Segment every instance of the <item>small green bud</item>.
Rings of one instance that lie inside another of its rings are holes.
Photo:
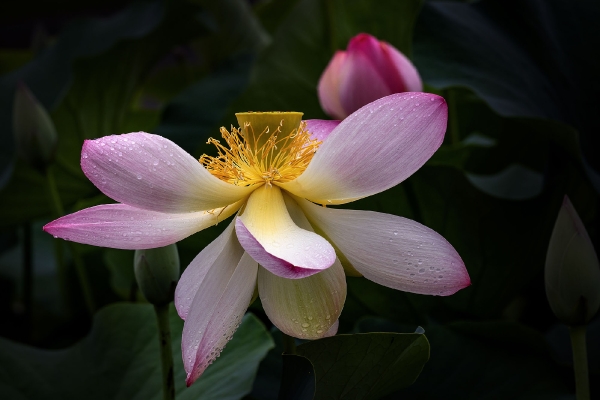
[[[595,250],[584,226],[576,211],[566,195],[554,226],[546,258],[545,273],[545,286],[549,303],[555,315],[564,323],[572,326],[585,324],[595,315],[600,306],[600,265]]]
[[[135,251],[134,262],[134,271],[137,283],[141,291],[147,300],[154,305],[162,305],[167,304],[173,300],[174,293],[177,282],[179,278],[180,268],[179,258],[176,243],[165,247]]]
[[[25,84],[19,83],[16,88],[14,101],[13,114],[13,129],[15,140],[17,154],[24,160],[37,169],[44,170],[53,160],[57,144],[57,134],[53,123],[48,113],[26,86]]]

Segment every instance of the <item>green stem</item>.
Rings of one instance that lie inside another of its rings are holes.
[[[163,391],[163,400],[171,400],[175,399],[174,373],[173,366],[173,360],[169,319],[169,303],[162,305],[154,305],[157,318],[159,333],[159,341],[161,358]]]
[[[87,308],[91,316],[94,313],[96,308],[92,293],[92,289],[89,280],[83,261],[75,245],[71,242],[66,242],[71,252]],[[62,217],[65,213],[63,208],[55,178],[51,168],[47,168],[46,174],[53,210],[57,217]]]
[[[283,348],[285,354],[297,354],[296,349],[296,347],[295,338],[292,337],[282,332]]]
[[[586,325],[582,325],[580,326],[571,326],[569,329],[572,347],[576,388],[576,396],[577,400],[589,400],[590,398],[589,380],[587,356],[586,343]]]
[[[449,133],[450,141],[453,145],[457,145],[461,141],[460,134],[460,130],[458,120],[457,102],[455,93],[455,89],[446,89],[445,94],[446,99],[448,104],[448,129]]]

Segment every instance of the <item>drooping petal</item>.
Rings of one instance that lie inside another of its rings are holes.
[[[314,274],[331,266],[335,260],[335,251],[327,241],[315,233],[299,228],[293,221],[288,213],[281,191],[278,187],[265,185],[253,191],[249,198],[242,214],[236,218],[236,233],[241,245],[254,259],[271,272],[281,277],[293,279],[297,279]]]
[[[155,248],[165,246],[174,243],[210,226],[214,225],[234,214],[242,205],[244,201],[240,201],[227,207],[213,210],[188,213],[165,213],[146,210],[123,204],[111,204],[92,207],[62,217],[45,225],[43,229],[56,237],[75,242],[97,246],[131,250]]]
[[[293,337],[309,339],[316,339],[330,334],[333,326],[341,313],[346,297],[346,283],[344,271],[340,261],[336,259],[333,265],[326,270],[302,279],[286,279],[278,276],[261,267],[258,274],[258,285],[259,293],[264,310],[271,321],[283,332]],[[301,228],[312,232],[313,230],[305,215],[295,201],[289,195],[284,195],[285,204],[294,223]],[[337,332],[337,326],[333,333]]]
[[[318,85],[318,95],[321,106],[326,113],[331,116],[338,119],[343,119],[348,115],[341,105],[339,91],[340,80],[342,67],[347,57],[346,52],[342,51],[337,51],[321,76]]]
[[[423,90],[422,80],[416,68],[407,57],[392,46],[385,42],[381,42],[382,53],[387,60],[385,64],[388,69],[382,70],[382,75],[388,80],[388,84],[392,87],[394,92],[406,91],[407,92],[419,92]]]
[[[234,229],[235,221],[232,221],[224,231],[212,242],[199,253],[186,268],[181,277],[176,288],[174,302],[177,312],[182,319],[186,319],[193,300],[209,269],[214,268],[221,270],[237,264],[243,254],[243,250],[235,236]]]
[[[398,184],[411,175],[422,166],[441,145],[446,128],[447,118],[447,105],[442,97],[425,93],[401,93],[382,98],[360,109],[341,122],[331,133],[325,142],[320,146],[311,162],[302,175],[293,181],[276,184],[298,196],[322,204],[342,204],[383,191]]]
[[[93,140],[85,140],[82,151],[81,166],[84,173],[103,193],[115,200],[132,206],[154,211],[174,213],[200,211],[214,209],[236,202],[250,193],[253,188],[231,185],[213,176],[195,159],[174,143],[162,137],[142,132],[136,132],[127,134],[108,136]]]
[[[344,63],[340,74],[339,93],[341,105],[347,116],[364,106],[380,98],[390,95],[395,92],[388,85],[378,67],[369,56],[367,52],[361,51],[352,51],[349,46],[346,59]]]
[[[286,279],[273,274],[260,266],[258,276],[258,287],[262,305],[271,322],[286,334],[294,337],[306,339],[317,339],[324,336],[338,319],[344,304],[346,296],[346,284],[344,270],[337,259],[332,266],[326,270],[302,279]]]
[[[189,310],[184,326],[182,337],[182,347],[184,367],[187,373],[186,383],[189,387],[219,355],[238,327],[255,289],[258,264],[245,252],[237,264],[233,264],[220,268],[215,264],[208,270],[200,286]]]
[[[436,232],[414,221],[397,216],[369,211],[343,210],[320,207],[305,200],[297,199],[298,203],[313,225],[323,232],[345,256],[352,266],[367,278],[375,282],[388,287],[414,293],[446,296],[470,285],[470,278],[462,260],[452,245]]]
[[[321,141],[325,141],[329,135],[333,130],[342,121],[336,120],[323,120],[314,119],[310,120],[306,120],[307,128],[311,135],[311,138]]]

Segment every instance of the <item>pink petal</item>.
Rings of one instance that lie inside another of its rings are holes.
[[[446,128],[447,118],[447,106],[443,98],[436,95],[421,93],[401,93],[382,98],[362,108],[341,122],[331,133],[327,139],[319,148],[305,172],[295,180],[277,185],[294,194],[320,204],[342,204],[383,191],[398,184],[411,175],[423,165],[441,145]]]
[[[253,192],[250,196],[243,212],[236,220],[236,232],[241,245],[253,258],[272,273],[285,278],[296,279],[308,276],[316,273],[331,266],[336,259],[335,251],[325,239],[314,233],[298,227],[290,217],[280,189],[275,186],[271,187],[264,185]]]
[[[344,119],[348,114],[343,108],[340,101],[340,80],[342,67],[346,59],[346,52],[342,51],[337,51],[321,76],[318,85],[318,95],[321,106],[327,114],[337,119]]]
[[[142,209],[123,204],[111,204],[92,207],[62,217],[45,225],[43,229],[56,237],[75,242],[97,246],[121,249],[144,249],[160,247],[174,243],[210,226],[214,225],[234,214],[244,202],[240,201],[224,209],[217,209],[210,212],[204,211],[179,214],[156,212]]]
[[[298,199],[298,203],[313,225],[323,232],[347,259],[364,277],[382,285],[396,289],[414,293],[446,296],[470,285],[469,275],[461,258],[452,245],[436,232],[412,220],[392,215],[367,211],[345,210],[320,207],[305,200]]]
[[[381,42],[382,53],[387,60],[384,64],[387,68],[380,70],[394,92],[421,92],[423,88],[422,82],[419,74],[416,68],[408,58],[394,47],[385,42]]]
[[[193,300],[203,280],[210,268],[225,269],[232,265],[237,265],[244,251],[235,237],[234,230],[234,221],[232,221],[220,236],[208,245],[198,254],[186,268],[181,277],[176,288],[174,301],[177,312],[182,319],[186,319]]]
[[[174,143],[163,137],[142,132],[103,137],[95,140],[85,140],[82,151],[81,166],[86,176],[105,194],[118,202],[149,210],[172,213],[208,210],[222,207],[240,200],[251,192],[253,188],[231,185],[213,176],[194,158]]]
[[[388,85],[377,67],[366,53],[355,51],[348,51],[346,59],[340,74],[339,94],[341,103],[344,110],[348,115],[354,112],[364,106],[380,98],[390,95],[395,92]]]
[[[339,326],[339,319],[335,321],[335,322],[323,336],[324,337],[328,337],[335,336],[337,333]]]
[[[306,120],[307,129],[311,134],[312,139],[315,139],[321,141],[325,141],[329,135],[333,130],[342,121],[336,120],[325,120],[313,119],[311,120]]]
[[[238,327],[255,290],[258,265],[248,254],[244,254],[237,264],[221,265],[214,264],[207,272],[197,291],[190,308],[185,322],[182,337],[182,348],[184,367],[187,373],[186,383],[189,387],[219,355]]]

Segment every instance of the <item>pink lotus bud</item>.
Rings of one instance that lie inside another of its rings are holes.
[[[343,119],[365,105],[383,97],[396,93],[422,91],[422,82],[416,69],[407,57],[388,43],[380,41],[368,34],[361,33],[350,40],[347,51],[337,51],[319,80],[318,89],[319,100],[324,111],[332,117],[338,119]]]

